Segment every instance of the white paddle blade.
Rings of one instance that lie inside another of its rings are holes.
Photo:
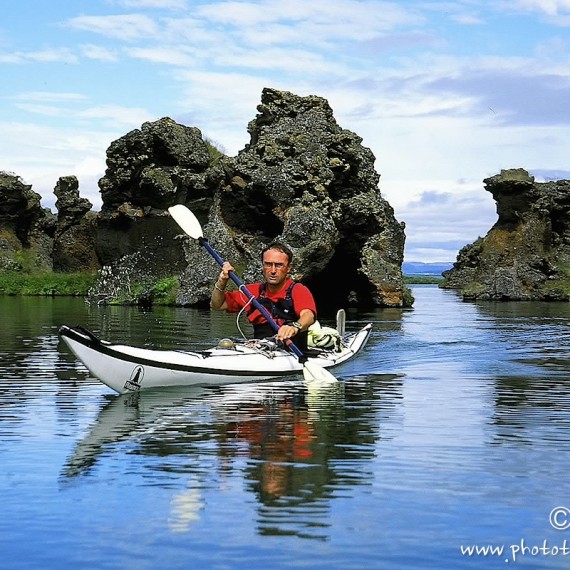
[[[198,239],[203,237],[202,227],[193,213],[185,206],[181,204],[179,204],[168,208],[169,213],[185,233],[194,239]]]
[[[310,362],[305,362],[303,365],[303,373],[305,381],[309,383],[316,383],[325,384],[336,383],[337,379],[329,371],[322,367],[314,363]]]
[[[344,309],[340,309],[337,311],[336,318],[336,327],[338,332],[342,337],[345,333],[346,315],[346,314]]]

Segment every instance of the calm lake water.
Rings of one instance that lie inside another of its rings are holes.
[[[570,303],[464,303],[455,293],[432,286],[415,286],[416,306],[411,310],[382,309],[367,313],[348,312],[347,328],[354,329],[372,320],[375,329],[363,354],[334,373],[343,381],[328,389],[308,390],[300,377],[286,382],[155,391],[119,397],[89,375],[57,338],[60,324],[82,324],[110,340],[148,346],[197,348],[223,336],[236,335],[234,316],[189,309],[159,308],[147,313],[130,308],[89,308],[79,299],[0,299],[2,314],[0,357],[0,569],[224,569],[499,568],[508,563],[528,568],[567,568],[570,561]]]

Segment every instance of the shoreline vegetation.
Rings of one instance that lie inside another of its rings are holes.
[[[432,284],[436,284],[438,285],[444,282],[443,276],[433,275],[404,275],[403,280],[404,285]]]
[[[53,272],[37,273],[11,272],[5,271],[0,273],[0,296],[42,296],[46,297],[65,296],[78,296],[88,298],[97,281],[99,272],[60,273]],[[179,284],[177,276],[160,279],[152,283],[146,283],[139,286],[133,283],[126,293],[118,294],[114,300],[106,299],[109,304],[139,304],[142,297],[152,304],[163,305],[174,305]],[[439,284],[443,282],[443,278],[435,275],[405,275],[403,281],[405,285],[422,284]]]
[[[2,271],[0,275],[0,296],[85,296],[90,287],[95,284],[97,277],[97,272],[63,273],[49,272],[29,273],[14,271]]]

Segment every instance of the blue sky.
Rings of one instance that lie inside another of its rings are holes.
[[[358,134],[375,155],[381,193],[394,208],[398,220],[406,223],[406,261],[454,261],[459,248],[485,234],[496,220],[495,203],[483,187],[483,179],[507,168],[526,168],[541,180],[570,178],[570,0],[478,0],[385,2],[374,0],[268,0],[246,1],[146,0],[22,0],[4,3],[0,28],[0,170],[16,173],[42,196],[42,205],[54,209],[53,189],[59,177],[74,174],[79,178],[80,193],[100,209],[99,179],[104,173],[106,151],[110,143],[143,123],[166,116],[199,129],[232,156],[248,143],[247,123],[254,118],[264,86],[328,99],[339,125]]]

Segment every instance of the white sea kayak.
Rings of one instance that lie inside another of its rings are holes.
[[[294,375],[303,371],[303,365],[297,356],[279,347],[270,340],[254,340],[241,342],[225,339],[212,348],[198,351],[148,349],[113,343],[100,339],[83,327],[72,327],[65,325],[59,329],[60,337],[75,355],[96,378],[118,393],[127,393],[143,389],[169,386],[214,385],[261,381]],[[307,353],[309,363],[326,369],[338,366],[353,358],[365,346],[373,325],[368,324],[358,331],[344,334],[340,350],[311,350]]]

